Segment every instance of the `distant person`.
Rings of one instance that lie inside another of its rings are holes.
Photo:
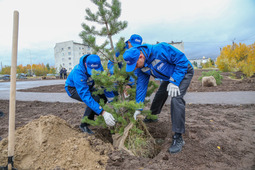
[[[63,68],[61,68],[59,73],[60,75],[60,79],[63,79]]]
[[[67,72],[66,68],[63,68],[63,71],[64,79],[68,78],[67,77]]]
[[[144,102],[148,86],[149,80],[151,75],[156,78],[163,80],[159,88],[159,92],[157,97],[154,101],[158,102],[158,106],[154,107],[162,107],[169,95],[171,97],[171,110],[172,130],[174,133],[172,143],[169,149],[169,153],[177,153],[181,151],[184,144],[184,141],[181,134],[185,133],[185,102],[183,98],[190,83],[194,73],[193,66],[183,53],[174,47],[166,43],[158,43],[160,44],[152,45],[146,44],[128,49],[124,54],[123,57],[127,64],[126,67],[126,71],[129,72],[137,70],[136,103]],[[134,114],[134,120],[141,112],[141,110],[137,110]]]
[[[0,113],[0,117],[4,117],[4,114],[1,110]]]
[[[5,116],[4,115],[4,114],[1,110],[0,112],[0,118]],[[2,140],[1,136],[0,138],[0,142]]]
[[[107,101],[110,102],[113,100],[114,96],[113,92],[109,92],[105,91],[105,93],[100,95],[94,95],[91,93],[97,90],[94,87],[94,81],[91,76],[92,72],[93,69],[97,71],[103,71],[103,69],[100,58],[96,55],[94,54],[88,55],[85,55],[80,58],[79,64],[74,67],[68,77],[65,84],[65,89],[67,93],[71,98],[84,102],[87,106],[83,118],[86,117],[91,120],[94,120],[94,116],[96,115],[100,116],[101,114],[104,118],[105,122],[108,126],[114,126],[115,124],[115,120],[111,113],[109,113],[103,110],[103,109],[99,104],[100,99],[103,99],[106,104]],[[80,127],[80,130],[89,134],[94,134],[94,132],[90,129],[88,128],[89,124],[85,123],[81,123],[79,127]]]

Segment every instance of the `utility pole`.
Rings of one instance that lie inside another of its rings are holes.
[[[233,46],[232,48],[235,49],[235,37],[232,42]]]
[[[235,39],[235,37],[232,42],[234,46],[235,41],[234,43]]]

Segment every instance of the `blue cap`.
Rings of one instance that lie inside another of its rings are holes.
[[[126,71],[128,72],[132,72],[135,68],[140,55],[140,50],[135,47],[133,47],[125,51],[124,55],[123,56],[123,57],[127,64],[126,67]]]
[[[126,41],[125,44],[126,42],[126,48],[128,48],[128,43],[127,42],[129,41],[133,47],[134,47],[138,46],[142,44],[142,40],[143,41],[141,36],[136,34],[132,34],[134,35],[131,35],[130,39]]]
[[[92,69],[95,69],[97,71],[103,71],[103,66],[102,68],[100,57],[98,55],[92,54],[93,55],[89,55],[86,60],[87,70],[89,75],[93,74],[92,73]]]
[[[118,57],[119,57],[120,53],[120,52],[116,47],[115,50],[115,56]]]

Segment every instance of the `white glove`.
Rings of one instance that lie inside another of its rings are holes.
[[[109,113],[105,111],[104,110],[103,118],[104,116],[105,123],[109,126],[114,126],[115,124],[115,120],[111,113]]]
[[[125,89],[124,90],[124,97],[125,99],[129,97],[131,95],[129,94],[128,94],[127,90],[131,88],[129,85],[126,85]]]
[[[107,97],[107,102],[109,103],[113,102],[114,98],[115,97],[109,98],[111,97]]]
[[[167,87],[168,95],[172,97],[176,97],[176,96],[180,95],[180,91],[178,86],[174,85],[173,83],[169,83]]]
[[[130,95],[124,92],[124,98],[127,99]]]
[[[136,120],[137,115],[138,115],[142,112],[138,110],[136,110],[134,114],[134,119]]]

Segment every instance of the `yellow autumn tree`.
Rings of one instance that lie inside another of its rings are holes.
[[[22,65],[23,64],[21,64],[17,66],[17,73],[27,73],[27,67]]]
[[[32,72],[36,75],[39,76],[46,76],[46,74],[51,73],[49,74],[54,74],[56,73],[56,69],[54,67],[50,67],[49,64],[46,64],[46,67],[43,63],[41,64],[33,64],[31,68],[31,65],[29,64],[26,65],[28,66],[24,66],[21,64],[17,66],[17,73],[22,73],[29,74],[27,73],[32,74],[30,73],[29,73],[32,68]],[[11,66],[7,66],[3,67],[0,73],[1,74],[9,74],[10,76],[11,72],[10,74],[11,68]]]
[[[231,71],[242,71],[245,75],[249,77],[253,75],[255,72],[255,53],[255,43],[251,45],[247,46],[248,45],[240,43],[238,44],[234,43],[233,45],[228,45],[221,50],[220,56],[218,56],[216,63],[219,69],[220,70],[224,72]]]
[[[38,76],[46,76],[48,70],[47,70],[46,66],[42,63],[43,64],[33,64],[32,67],[34,69],[32,69],[35,75]]]
[[[11,66],[7,66],[3,67],[0,73],[1,74],[6,74],[10,75],[11,70]]]
[[[242,72],[249,77],[253,75],[255,72],[255,43],[251,45],[250,44],[248,51],[249,51],[240,64],[239,63]]]

